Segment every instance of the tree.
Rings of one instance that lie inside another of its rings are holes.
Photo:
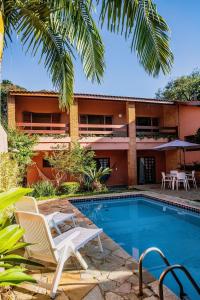
[[[60,181],[62,181],[65,175],[68,174],[72,176],[76,179],[81,183],[82,183],[83,178],[84,174],[88,169],[93,168],[97,165],[94,159],[95,154],[94,151],[88,149],[83,147],[78,143],[74,143],[70,148],[71,149],[65,150],[59,149],[59,148],[55,151],[51,155],[46,157],[46,158],[49,162],[54,169],[55,167],[55,173],[60,175],[58,176],[55,175],[55,179],[59,177]],[[59,182],[56,183],[59,185]]]
[[[165,21],[159,14],[153,0],[75,0],[48,0],[44,1],[38,0],[0,0],[0,64],[2,59],[3,47],[3,40],[7,46],[13,32],[16,32],[23,47],[27,49],[33,56],[38,55],[39,62],[43,62],[45,67],[50,75],[54,86],[60,93],[60,107],[66,107],[71,103],[73,96],[73,89],[74,77],[73,60],[76,56],[76,52],[80,56],[85,74],[87,78],[100,83],[103,76],[105,67],[104,56],[104,46],[95,22],[93,18],[93,14],[97,5],[100,12],[99,19],[102,27],[105,23],[111,32],[123,34],[126,39],[131,39],[131,50],[135,50],[140,62],[148,73],[157,76],[161,70],[164,73],[169,72],[173,61],[173,56],[169,46],[169,29]]]
[[[182,101],[200,100],[200,71],[198,70],[194,70],[190,75],[184,76],[179,77],[169,82],[163,90],[159,89],[156,95],[157,98]]]
[[[2,122],[7,128],[7,96],[10,90],[26,90],[26,89],[20,86],[14,84],[9,80],[4,79],[3,81],[2,79],[1,88],[1,106],[0,110],[2,113]]]
[[[17,163],[18,164],[21,180],[22,182],[24,178],[26,173],[27,167],[32,164],[32,158],[35,154],[33,148],[37,143],[37,136],[35,135],[29,135],[18,130],[13,129],[9,129],[8,132],[8,148],[10,155]]]

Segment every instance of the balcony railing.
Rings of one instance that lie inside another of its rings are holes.
[[[79,135],[82,136],[92,136],[117,137],[127,137],[128,135],[127,126],[126,124],[120,125],[116,125],[110,124],[112,125],[102,124],[79,124]]]
[[[69,132],[69,129],[67,125],[63,123],[30,123],[22,122],[16,124],[19,129],[26,133],[37,134],[64,134]]]
[[[160,138],[158,137],[167,138],[177,138],[178,136],[178,128],[176,127],[168,127],[150,126],[136,126],[136,136],[139,137],[149,137]]]

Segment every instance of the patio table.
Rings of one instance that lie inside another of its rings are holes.
[[[175,188],[175,183],[177,178],[177,174],[178,173],[183,173],[187,176],[186,177],[191,174],[188,172],[188,173],[181,171],[182,172],[176,171],[178,172],[176,173],[170,173],[165,175],[172,178],[172,190],[176,189]],[[190,190],[189,182],[188,185],[188,186]]]

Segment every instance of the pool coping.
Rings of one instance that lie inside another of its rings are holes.
[[[110,200],[115,199],[126,198],[130,198],[134,196],[146,196],[152,199],[152,200],[156,200],[160,202],[163,202],[170,205],[174,206],[200,214],[200,205],[194,203],[194,201],[193,201],[175,196],[174,196],[163,194],[158,193],[150,191],[141,191],[137,190],[139,191],[133,191],[129,192],[106,194],[102,194],[91,196],[85,196],[69,198],[56,198],[45,200],[39,200],[38,203],[40,205],[51,202],[59,200],[59,201],[66,200],[66,199],[71,203],[85,201],[97,200],[96,201],[104,199],[105,200],[109,199]]]
[[[100,195],[75,197],[68,199],[69,202],[73,204],[73,203],[78,202],[97,201],[117,199],[128,198],[136,197],[141,196],[146,196],[151,199],[156,201],[170,205],[187,210],[200,214],[200,206],[195,204],[193,201],[175,196],[172,196],[158,193],[150,191],[130,191],[132,192],[117,193]],[[51,201],[55,201],[55,198],[51,200],[42,200],[37,203],[42,204],[47,203]]]

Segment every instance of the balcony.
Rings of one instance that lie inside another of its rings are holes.
[[[52,135],[59,134],[68,134],[69,132],[69,128],[66,124],[62,123],[30,123],[20,122],[22,123],[17,123],[16,126],[21,130],[26,133],[44,135],[49,135],[54,134]]]
[[[79,135],[82,137],[128,137],[128,133],[127,126],[126,124],[119,125],[107,124],[79,124]]]
[[[176,127],[169,127],[151,126],[136,126],[136,137],[140,139],[148,138],[155,139],[174,139],[178,137],[178,128]]]
[[[159,145],[166,143],[170,140],[175,139],[178,137],[178,131],[177,127],[168,127],[148,126],[136,126],[136,136],[137,150],[150,150]]]
[[[129,140],[127,126],[126,124],[119,125],[105,124],[79,124],[79,131],[80,141],[81,145],[85,147],[89,147],[94,150],[125,150],[129,149]]]

